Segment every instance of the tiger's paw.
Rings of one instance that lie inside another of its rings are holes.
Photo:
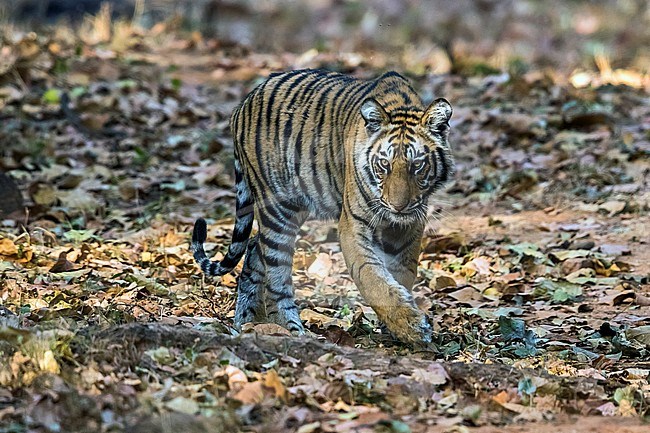
[[[416,338],[414,343],[422,345],[429,345],[432,341],[433,328],[430,322],[429,317],[423,314],[422,318],[417,326],[415,334]]]
[[[385,321],[389,330],[402,342],[418,346],[426,346],[432,342],[432,337],[433,329],[427,315],[417,308],[408,306],[401,308],[398,312]]]
[[[305,334],[305,330],[301,320],[298,313],[298,309],[290,309],[273,314],[269,314],[269,320],[285,328],[290,331],[292,335],[300,336]]]

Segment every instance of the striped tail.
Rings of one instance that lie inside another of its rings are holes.
[[[243,178],[239,163],[235,160],[235,167],[237,194],[236,205],[236,219],[232,237],[232,241],[227,253],[223,260],[219,261],[211,261],[206,255],[203,245],[207,238],[207,224],[203,218],[199,218],[195,223],[192,238],[191,248],[195,260],[205,274],[213,276],[219,276],[231,272],[237,265],[246,251],[253,224],[254,217],[251,194]]]

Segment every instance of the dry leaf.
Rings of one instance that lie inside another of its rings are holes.
[[[239,389],[244,385],[242,384],[248,383],[248,379],[245,373],[240,369],[231,365],[225,366],[225,373],[228,377],[228,385],[230,390],[234,390]]]
[[[49,272],[54,273],[68,272],[77,268],[75,264],[67,260],[67,252],[61,252],[57,261],[50,269]]]
[[[466,263],[463,267],[463,272],[467,277],[471,277],[477,274],[482,275],[490,275],[490,261],[483,257],[477,257]]]
[[[259,324],[255,324],[252,328],[253,331],[259,334],[264,335],[285,335],[290,336],[291,332],[285,328],[279,325],[272,323],[263,323]]]
[[[192,415],[198,413],[200,408],[198,403],[191,399],[179,396],[165,403],[165,407],[173,411],[187,414]]]
[[[317,257],[315,261],[311,264],[307,270],[307,275],[311,278],[322,280],[326,278],[329,274],[332,268],[333,264],[329,254],[324,253],[320,253]]]
[[[267,372],[264,378],[264,385],[269,388],[273,389],[275,392],[275,396],[284,400],[286,399],[286,395],[287,393],[286,388],[283,383],[278,374],[273,368]]]
[[[60,373],[60,369],[59,365],[54,356],[53,350],[46,350],[43,354],[38,360],[38,365],[40,370],[51,373],[58,374]]]
[[[254,404],[259,403],[264,400],[265,392],[264,385],[259,381],[245,383],[238,392],[233,395],[233,398],[240,401],[245,404]]]
[[[10,239],[6,238],[2,238],[1,240],[0,238],[0,255],[9,256],[15,255],[19,252],[14,242]]]

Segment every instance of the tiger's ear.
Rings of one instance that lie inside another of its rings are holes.
[[[365,121],[367,130],[371,133],[377,132],[383,124],[388,123],[389,117],[382,106],[373,98],[369,98],[364,101],[360,110],[361,114]]]
[[[452,108],[449,102],[443,98],[439,98],[432,102],[423,115],[422,120],[423,125],[428,129],[431,134],[444,137],[448,133],[449,127],[449,120],[452,114]]]

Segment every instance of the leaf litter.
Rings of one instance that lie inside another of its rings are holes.
[[[75,35],[16,33],[2,40],[12,65],[0,69],[2,169],[21,188],[27,211],[3,214],[0,236],[0,426],[7,431],[165,431],[165,426],[184,426],[179,431],[425,431],[429,425],[460,429],[522,422],[564,420],[567,414],[648,417],[650,361],[650,253],[648,249],[648,120],[650,105],[642,92],[626,86],[576,88],[545,76],[436,76],[420,73],[412,77],[419,90],[444,94],[457,106],[451,131],[460,172],[446,194],[441,216],[424,240],[415,294],[417,304],[435,317],[435,342],[427,351],[413,351],[386,334],[348,277],[333,225],[309,224],[301,231],[294,267],[294,280],[302,317],[311,335],[298,340],[273,324],[249,325],[236,337],[232,325],[236,280],[231,274],[209,281],[198,274],[188,249],[189,231],[195,217],[207,215],[211,219],[208,248],[219,259],[227,249],[233,222],[232,144],[227,128],[229,112],[257,81],[273,69],[332,66],[370,76],[382,65],[350,63],[352,58],[334,54],[301,57],[246,55],[231,60],[228,51],[218,51],[207,87],[190,83],[205,80],[198,63],[178,74],[163,56],[158,37],[166,35],[166,49],[185,57],[211,52],[206,41],[186,38],[170,30],[126,31],[126,43],[87,29],[80,42]]]

